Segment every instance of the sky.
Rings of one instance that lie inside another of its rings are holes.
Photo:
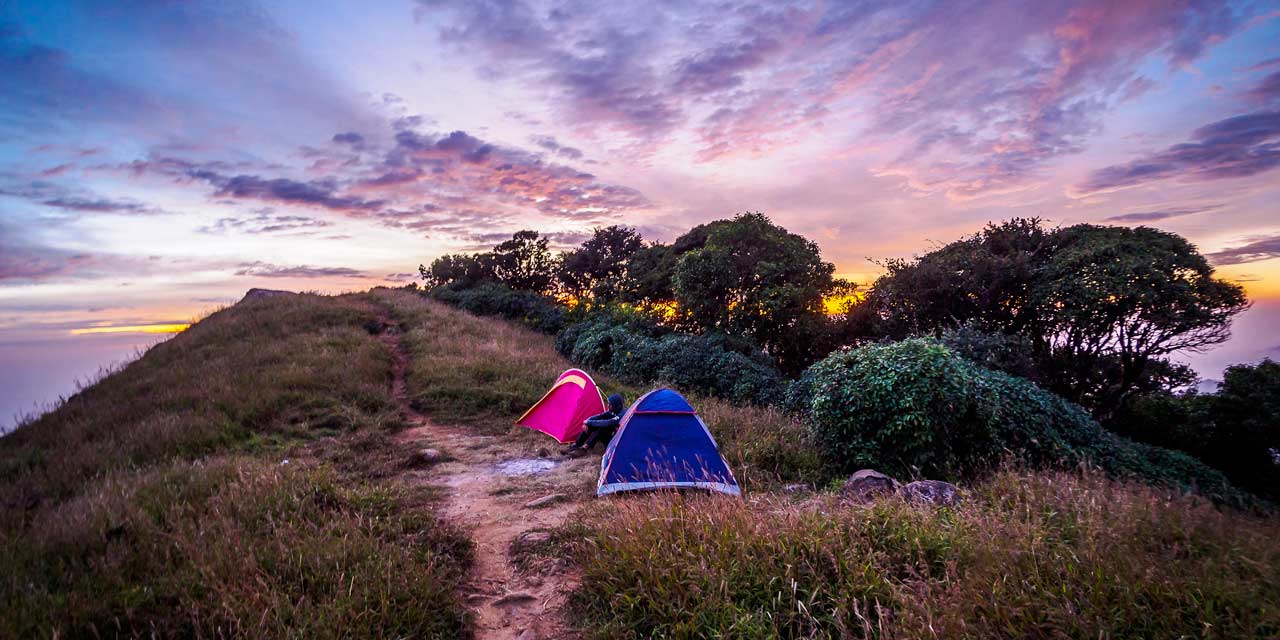
[[[519,229],[537,229],[562,249],[582,241],[593,227],[625,223],[649,239],[669,241],[695,224],[752,210],[816,241],[839,275],[868,284],[884,259],[917,255],[1003,218],[1037,216],[1052,224],[1150,225],[1186,236],[1215,264],[1221,276],[1243,284],[1255,304],[1237,320],[1232,340],[1209,353],[1184,355],[1205,378],[1219,377],[1225,365],[1280,354],[1280,1],[1244,2],[709,2],[288,1],[80,2],[0,0],[0,411],[0,423],[73,391],[75,382],[156,342],[160,325],[185,323],[238,299],[251,287],[336,292],[410,282],[418,265],[447,252],[486,249]]]

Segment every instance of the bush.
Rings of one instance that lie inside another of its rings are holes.
[[[660,380],[683,389],[733,401],[767,405],[778,401],[786,382],[765,354],[742,341],[717,334],[697,335],[670,333],[659,335],[659,330],[632,323],[616,323],[611,317],[603,316],[569,326],[556,341],[558,350],[578,365],[603,371],[631,384],[645,384]]]
[[[473,287],[458,289],[447,287],[438,287],[430,292],[431,297],[477,315],[488,316],[497,316],[522,323],[543,333],[556,334],[565,326],[566,309],[551,298],[531,291],[518,291],[497,283],[483,283]]]
[[[1217,498],[1234,499],[1240,496],[1219,473],[1180,453],[1134,443],[1104,430],[1083,409],[1026,381],[978,366],[932,339],[914,338],[891,344],[867,346],[834,354],[808,369],[792,396],[793,403],[804,408],[807,424],[820,449],[847,470],[872,467],[904,475],[953,478],[973,476],[991,470],[1007,456],[1038,467],[1091,463],[1116,476],[1131,476],[1180,487],[1194,487]]]

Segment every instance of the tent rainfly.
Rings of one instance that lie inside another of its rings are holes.
[[[597,492],[597,496],[626,491],[677,488],[699,488],[736,496],[740,494],[739,487],[725,460],[720,454],[711,433],[692,407],[679,393],[669,389],[658,389],[643,396],[628,410],[603,457]]]
[[[586,372],[576,369],[570,369],[561,374],[550,390],[515,422],[520,425],[548,434],[562,443],[572,443],[581,432],[585,420],[606,410],[605,403],[595,383]]]

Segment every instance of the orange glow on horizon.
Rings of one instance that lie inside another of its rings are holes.
[[[170,324],[133,325],[108,326],[74,329],[70,330],[70,335],[114,334],[123,333],[162,334],[175,334],[183,331],[190,327],[190,323],[172,323]]]

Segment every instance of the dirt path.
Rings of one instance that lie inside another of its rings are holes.
[[[562,618],[561,607],[573,584],[573,576],[562,570],[521,573],[512,562],[510,547],[520,535],[537,536],[537,531],[562,524],[581,503],[581,486],[598,471],[598,457],[567,461],[555,455],[557,447],[549,438],[542,457],[531,455],[528,444],[470,432],[467,428],[439,425],[410,407],[405,381],[407,357],[400,343],[400,332],[395,322],[384,318],[385,331],[379,337],[395,357],[392,392],[412,426],[398,436],[406,447],[435,450],[445,460],[407,478],[413,484],[444,486],[448,490],[444,515],[469,535],[475,546],[475,560],[467,585],[466,604],[474,613],[476,639],[576,638]],[[545,506],[529,507],[528,502],[557,493],[563,497]]]

